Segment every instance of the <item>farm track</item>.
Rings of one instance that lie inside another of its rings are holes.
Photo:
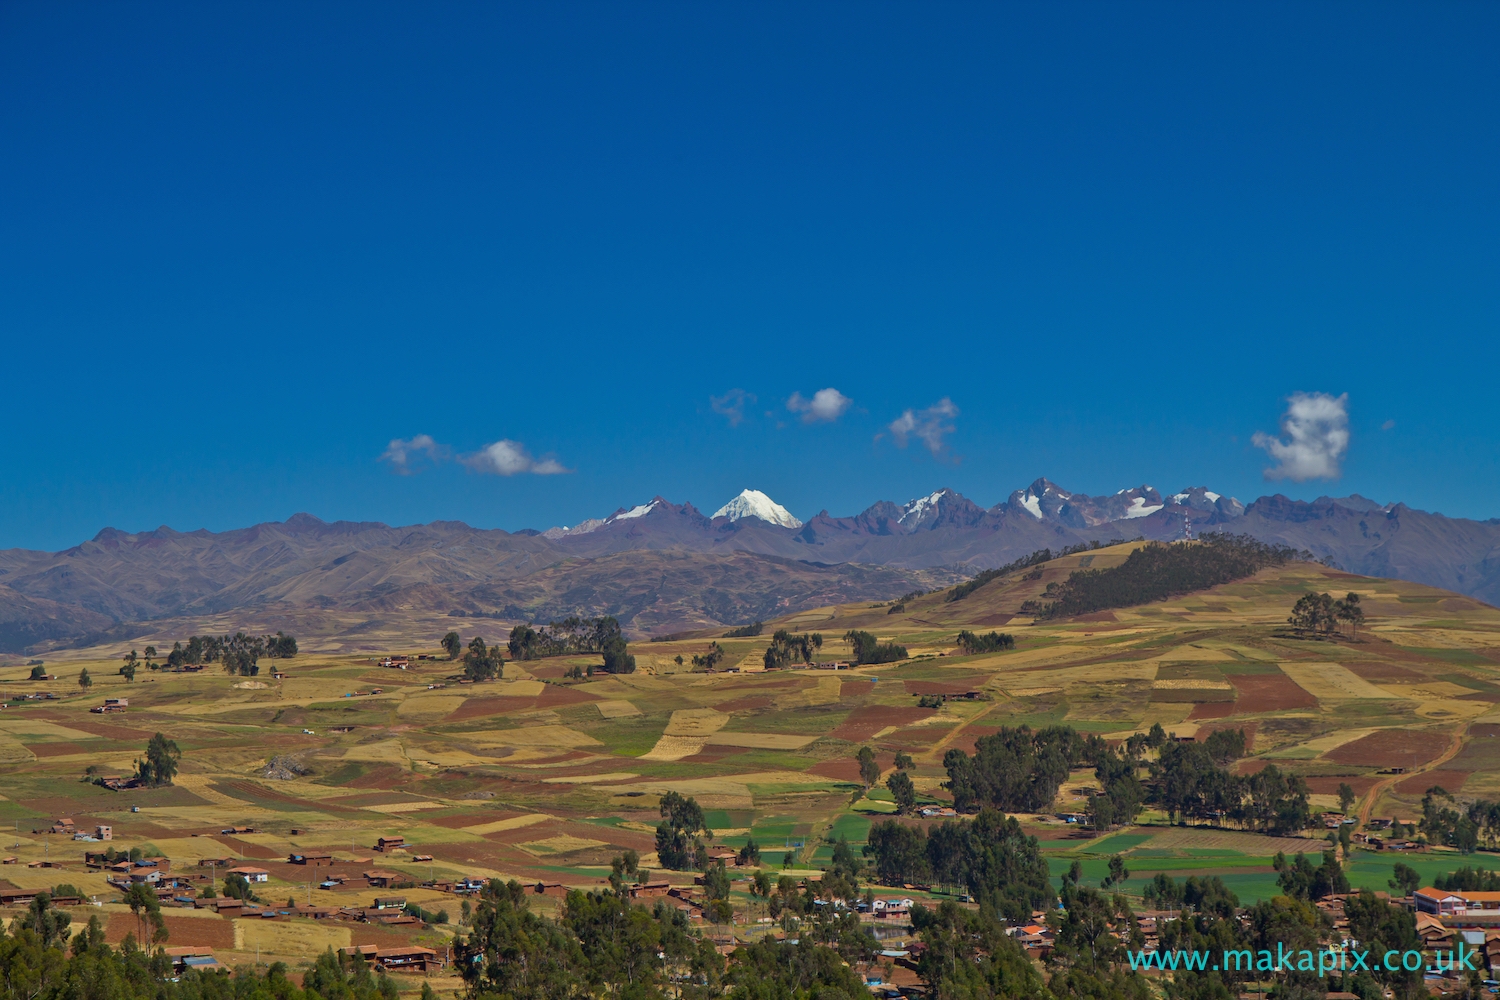
[[[1469,725],[1465,724],[1453,733],[1448,747],[1440,756],[1408,773],[1390,776],[1372,786],[1359,814],[1359,826],[1363,827],[1367,824],[1379,797],[1399,782],[1407,781],[1412,777],[1437,769],[1457,756],[1462,748]]]

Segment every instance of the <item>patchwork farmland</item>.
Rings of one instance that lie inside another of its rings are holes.
[[[4,881],[13,892],[70,884],[101,905],[110,941],[136,926],[104,868],[85,866],[84,851],[138,848],[184,879],[181,908],[168,910],[171,945],[211,947],[221,961],[309,961],[328,946],[448,947],[463,903],[453,890],[462,879],[515,878],[530,886],[599,887],[617,855],[634,850],[654,876],[690,887],[692,874],[662,871],[654,839],[663,795],[691,796],[704,811],[714,851],[737,852],[753,840],[776,873],[816,874],[841,836],[858,850],[872,825],[897,810],[885,787],[865,788],[855,754],[868,745],[884,778],[906,754],[920,807],[950,806],[943,756],[1005,726],[1062,724],[1115,742],[1158,726],[1183,739],[1239,728],[1248,736],[1242,774],[1270,764],[1307,778],[1316,810],[1336,808],[1339,784],[1354,788],[1358,817],[1414,819],[1431,784],[1468,796],[1500,793],[1500,611],[1466,598],[1399,581],[1359,578],[1303,562],[1265,570],[1246,580],[1158,603],[1042,622],[1023,612],[1076,569],[1119,564],[1130,545],[1058,558],[949,602],[942,591],[890,605],[841,605],[798,614],[791,628],[824,637],[811,668],[764,671],[762,657],[779,623],[767,622],[761,636],[726,638],[718,631],[631,644],[636,673],[602,674],[598,655],[504,662],[501,680],[463,683],[426,622],[375,650],[341,650],[333,637],[306,637],[303,653],[251,678],[228,676],[213,663],[197,674],[140,669],[132,683],[116,672],[127,649],[114,645],[48,656],[41,681],[26,664],[0,667],[0,766],[3,770]],[[1275,894],[1274,853],[1322,850],[1322,830],[1276,838],[1222,826],[1171,826],[1148,807],[1135,826],[1095,835],[1057,816],[1083,810],[1094,772],[1078,770],[1046,812],[1018,817],[1041,842],[1057,877],[1079,860],[1085,880],[1098,883],[1114,853],[1129,861],[1125,891],[1137,893],[1155,873],[1218,873],[1246,901]],[[439,919],[343,920],[290,915],[288,924],[186,902],[242,866],[265,870],[253,891],[269,905],[366,909],[392,896]],[[1304,592],[1359,593],[1368,623],[1352,641],[1300,638],[1286,627],[1288,608]],[[112,790],[96,779],[130,774],[156,732],[181,748],[180,772],[171,786]],[[906,646],[907,659],[852,668],[851,629]],[[737,918],[721,932],[742,938],[768,932],[742,880],[731,894]],[[1354,850],[1349,868],[1354,884],[1386,888],[1390,853]],[[1015,648],[966,656],[955,639],[959,629],[1011,632]],[[1401,858],[1429,875],[1465,864],[1456,853],[1435,849]],[[452,618],[450,625],[494,642],[503,626]],[[692,668],[716,641],[725,654],[715,673]],[[410,654],[407,670],[377,666],[386,653]],[[540,892],[533,907],[555,911],[557,893]],[[123,711],[95,713],[107,698],[127,700]],[[74,840],[109,826],[109,843]]]

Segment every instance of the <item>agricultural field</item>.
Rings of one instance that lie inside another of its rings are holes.
[[[388,653],[413,654],[410,670],[382,669],[371,655],[330,650],[309,636],[301,656],[265,663],[258,677],[139,670],[133,683],[118,674],[120,645],[48,656],[49,681],[30,681],[28,665],[0,666],[3,853],[19,859],[0,874],[15,889],[69,882],[101,901],[112,941],[136,926],[101,873],[84,870],[82,851],[106,846],[38,832],[66,816],[82,831],[111,825],[114,846],[170,856],[174,869],[209,875],[198,860],[231,858],[269,870],[260,898],[345,906],[374,902],[362,872],[388,869],[410,882],[489,876],[593,888],[607,877],[611,858],[631,849],[653,870],[659,799],[670,791],[697,799],[720,846],[736,851],[753,838],[768,866],[802,872],[828,863],[833,838],[858,845],[896,806],[883,787],[863,795],[855,752],[868,745],[887,774],[898,751],[914,758],[913,778],[922,803],[945,805],[943,756],[1005,726],[1062,724],[1117,740],[1159,724],[1181,738],[1243,728],[1250,744],[1242,772],[1270,764],[1308,778],[1317,808],[1334,808],[1340,782],[1356,789],[1358,816],[1414,818],[1429,785],[1468,795],[1500,795],[1500,610],[1416,584],[1356,577],[1300,562],[1180,599],[1038,624],[1020,608],[1077,568],[1118,564],[1130,545],[1054,559],[1037,573],[997,580],[952,603],[940,592],[890,605],[843,605],[798,614],[789,628],[823,635],[815,669],[765,671],[760,664],[777,622],[756,638],[721,639],[720,631],[634,644],[635,674],[569,676],[601,663],[596,655],[505,663],[501,680],[460,684],[433,630],[392,637]],[[1050,855],[1054,876],[1081,860],[1086,881],[1102,879],[1109,855],[1125,856],[1134,893],[1156,873],[1220,875],[1245,901],[1275,894],[1274,853],[1322,850],[1322,840],[1272,837],[1229,829],[1170,827],[1148,811],[1141,826],[1094,837],[1050,814],[1020,817]],[[170,909],[171,944],[212,946],[225,961],[271,956],[302,963],[328,945],[414,943],[445,949],[454,923],[398,928],[329,922],[298,935],[264,922]],[[1359,592],[1368,623],[1355,640],[1298,639],[1285,626],[1290,605],[1306,591]],[[182,752],[179,776],[169,787],[108,791],[92,778],[130,774],[154,733],[173,739]],[[843,636],[856,628],[908,647],[908,660],[828,670],[853,655]],[[1393,857],[1356,850],[1349,865],[1353,883],[1385,889]],[[1011,632],[1016,648],[964,656],[955,641],[959,629]],[[421,886],[401,890],[409,902],[458,917],[458,897]],[[1473,860],[1437,850],[1399,858],[1430,876]],[[1081,770],[1062,788],[1055,812],[1079,809],[1094,776]],[[718,639],[726,653],[718,673],[694,672],[690,661]],[[333,864],[315,869],[286,863],[289,853],[328,852]],[[379,837],[404,837],[406,851],[379,855],[371,848]],[[125,712],[93,714],[106,698],[128,698]],[[755,904],[737,882],[735,905],[748,915]],[[342,888],[318,889],[328,874],[350,876]],[[17,701],[40,691],[54,700]],[[485,621],[491,643],[502,627]]]

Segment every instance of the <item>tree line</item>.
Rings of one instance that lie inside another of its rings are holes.
[[[893,642],[880,642],[877,637],[867,631],[851,630],[842,637],[851,645],[853,662],[857,665],[893,662],[906,659],[908,655],[906,648]]]
[[[175,641],[165,660],[167,668],[176,669],[186,666],[221,662],[228,673],[243,676],[258,675],[260,659],[292,658],[298,654],[297,638],[279,631],[275,635],[253,636],[238,632],[232,636],[190,636],[186,643]],[[143,660],[138,658],[134,650],[124,656],[125,666],[120,672],[132,680],[136,663],[143,662],[148,669],[156,670],[161,665],[153,662],[158,653],[155,646],[146,646]]]
[[[1208,534],[1195,543],[1170,543],[1150,542],[1131,552],[1122,565],[1101,569],[1075,570],[1062,585],[1048,585],[1048,602],[1041,605],[1038,615],[1040,619],[1074,616],[1112,608],[1130,607],[1209,588],[1249,576],[1266,567],[1281,565],[1292,560],[1311,556],[1287,546],[1263,543],[1246,535]]]
[[[1357,637],[1357,630],[1366,621],[1358,593],[1350,592],[1342,599],[1335,600],[1328,593],[1316,594],[1309,591],[1297,600],[1287,621],[1297,633],[1304,635],[1327,635],[1342,634],[1346,625],[1350,639]]]
[[[1012,649],[1016,648],[1013,634],[993,632],[979,635],[967,630],[961,630],[956,637],[956,642],[966,655]]]
[[[528,624],[517,625],[511,631],[507,648],[513,660],[532,660],[553,656],[598,653],[602,655],[604,672],[617,674],[634,672],[636,666],[635,657],[630,654],[618,620],[611,615],[588,619],[572,616],[538,628]]]
[[[773,635],[772,640],[763,657],[763,662],[766,669],[779,669],[787,667],[796,662],[811,664],[816,652],[822,648],[823,636],[817,633],[795,635],[784,629],[779,629]]]
[[[1252,775],[1234,775],[1228,767],[1246,753],[1243,730],[1216,730],[1203,741],[1181,742],[1170,739],[1158,724],[1146,733],[1133,735],[1116,749],[1097,735],[1083,736],[1068,726],[1049,726],[1036,731],[1025,725],[1005,728],[976,740],[973,756],[955,747],[943,756],[948,788],[960,813],[995,807],[1008,812],[1039,812],[1049,808],[1072,769],[1091,764],[1101,789],[1088,799],[1087,818],[1098,830],[1132,822],[1146,803],[1160,807],[1170,818],[1230,822],[1267,833],[1285,835],[1305,829],[1312,820],[1306,781],[1270,765]]]

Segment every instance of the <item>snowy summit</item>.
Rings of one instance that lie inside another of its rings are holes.
[[[773,524],[789,528],[800,528],[803,522],[794,517],[788,510],[775,502],[768,495],[756,490],[746,489],[715,512],[712,517],[726,517],[732,521],[747,517],[755,517]]]

